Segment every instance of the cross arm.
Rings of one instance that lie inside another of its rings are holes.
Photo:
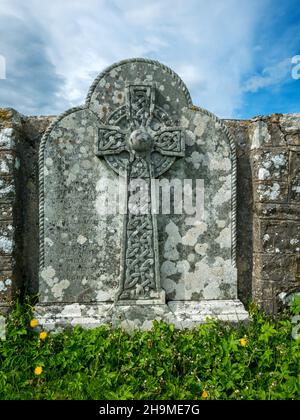
[[[155,136],[154,141],[154,145],[153,150],[158,152],[163,155],[170,156],[174,156],[183,157],[185,153],[185,143],[182,129],[174,128],[170,128],[159,131]]]
[[[115,126],[101,126],[98,131],[98,142],[96,152],[96,156],[113,155],[118,154],[124,151],[128,151],[127,147],[125,134],[119,127]]]

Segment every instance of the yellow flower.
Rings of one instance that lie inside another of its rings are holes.
[[[39,321],[36,319],[32,319],[30,322],[30,327],[33,328],[37,327],[39,325]]]
[[[203,390],[201,397],[202,395],[202,399],[207,399],[209,395],[208,392],[204,390],[204,392]]]
[[[46,339],[48,335],[47,332],[43,331],[41,332],[40,332],[39,336],[40,340],[45,340]]]
[[[34,374],[38,376],[41,375],[42,371],[43,373],[43,368],[41,366],[37,366],[34,370]]]
[[[248,342],[249,341],[245,338],[241,338],[239,341],[241,346],[243,347],[247,346]]]

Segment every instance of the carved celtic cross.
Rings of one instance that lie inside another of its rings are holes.
[[[127,187],[126,202],[126,209],[124,218],[122,250],[121,255],[121,274],[120,287],[116,298],[121,304],[130,303],[149,304],[164,303],[165,297],[160,284],[158,247],[156,215],[152,210],[153,200],[151,186],[151,179],[158,177],[170,168],[176,158],[184,156],[185,147],[182,130],[173,126],[173,122],[165,109],[156,105],[154,85],[142,84],[135,85],[131,84],[126,87],[126,105],[121,106],[107,118],[106,125],[102,125],[99,130],[98,146],[96,153],[98,157],[103,156],[114,171],[120,174],[125,174]],[[131,196],[134,192],[131,184],[138,180],[142,180],[147,186],[147,194],[143,204],[144,211],[140,215],[130,211],[129,205]]]

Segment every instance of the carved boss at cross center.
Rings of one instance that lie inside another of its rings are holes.
[[[156,215],[152,213],[151,179],[160,176],[169,169],[177,157],[183,157],[185,149],[183,134],[181,129],[173,126],[173,122],[164,109],[156,105],[155,98],[155,86],[142,84],[136,85],[132,84],[126,87],[126,105],[120,107],[107,117],[106,125],[100,126],[97,152],[97,156],[104,157],[113,170],[121,175],[125,175],[127,186],[126,209],[124,219],[122,251],[121,255],[120,286],[116,299],[122,303],[128,302],[149,304],[158,303],[164,303],[164,293],[161,289],[159,271],[158,245]],[[139,179],[148,185],[142,212],[131,212],[129,206],[130,198],[136,191],[128,185]]]

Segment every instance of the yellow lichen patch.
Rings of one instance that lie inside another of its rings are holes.
[[[0,108],[0,119],[5,120],[7,120],[11,119],[13,115],[12,111],[4,108]]]
[[[11,110],[3,108],[0,108],[0,128],[11,128],[13,127],[12,116],[13,118],[13,113]]]

